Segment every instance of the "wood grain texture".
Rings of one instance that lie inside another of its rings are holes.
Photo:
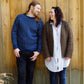
[[[49,17],[49,12],[53,6],[56,6],[57,2],[56,0],[45,0],[45,16],[46,20],[44,21],[48,21]]]
[[[71,64],[72,69],[75,69],[73,68],[78,69],[79,69],[79,54],[78,56],[79,52],[79,4],[77,0],[72,1],[74,0],[69,0],[69,22],[70,22],[73,33],[74,49],[73,56]],[[71,7],[71,5],[72,5],[72,6]]]
[[[79,9],[79,13],[80,11],[79,18],[79,66],[80,70],[84,70],[83,69],[82,65],[83,67],[83,0],[80,0],[79,4],[80,2]],[[81,61],[81,62],[80,63],[80,61]]]
[[[83,1],[83,71],[84,69],[84,0]]]
[[[4,63],[3,59],[4,61],[3,54],[3,35],[2,22],[2,13],[1,8],[2,10],[1,4],[0,5],[0,72],[3,72],[4,68]],[[0,1],[0,3],[1,3],[1,0]],[[3,64],[3,65],[2,66],[2,64]]]
[[[10,15],[9,4],[9,0],[2,0],[1,4],[2,2],[1,6],[2,10],[2,21],[3,35],[3,55],[4,59],[3,62],[4,60],[4,65],[6,69],[3,70],[7,72],[10,71],[10,51],[11,53],[10,46],[10,42],[11,44],[10,39],[11,39],[10,30]]]
[[[74,68],[79,69],[81,68],[82,70],[83,63],[84,62],[80,60],[82,60],[83,56],[83,46],[82,48],[83,42],[82,43],[83,39],[83,21],[82,17],[83,19],[83,13],[82,15],[83,9],[81,3],[84,1],[74,0],[75,1],[71,0],[47,0],[49,1],[45,0],[36,0],[40,2],[42,8],[40,16],[42,19],[44,23],[48,20],[49,16],[49,12],[52,6],[58,6],[62,9],[64,16],[64,20],[68,21],[71,25],[71,26],[73,33],[74,45],[74,49],[72,61],[71,66],[72,64],[72,69]],[[2,16],[2,21],[1,25],[2,24],[3,31],[3,35],[2,39],[3,37],[4,49],[4,53],[5,51],[4,56],[6,61],[3,63],[8,64],[9,67],[11,62],[11,67],[12,69],[15,65],[16,67],[15,58],[13,55],[13,52],[11,40],[11,31],[13,24],[14,21],[17,15],[20,14],[24,13],[28,8],[28,6],[31,1],[32,0],[23,0],[25,1],[21,0],[2,0],[1,4],[2,3],[1,7],[2,6],[1,10]],[[79,61],[81,61],[81,62],[79,65]],[[8,63],[5,63],[6,62]]]
[[[55,6],[59,6],[61,8],[64,15],[64,20],[68,21],[71,25],[72,30],[73,34],[74,48],[73,55],[70,66],[69,65],[68,72],[69,70],[68,75],[68,84],[75,84],[75,82],[71,82],[71,81],[75,80],[70,78],[75,77],[73,73],[71,76],[72,70],[75,70],[80,71],[84,70],[84,38],[84,0],[35,0],[37,1],[41,4],[41,14],[39,15],[43,21],[45,23],[49,18],[49,12],[51,8],[51,7]],[[13,53],[13,49],[11,39],[11,30],[15,19],[18,14],[23,14],[28,8],[29,3],[34,0],[0,0],[0,45],[0,72],[9,72],[16,73],[17,71],[16,63],[16,59]],[[34,76],[34,82],[40,84],[48,84],[49,82],[49,76],[47,70],[45,66],[43,57],[41,52],[41,55],[39,56],[38,57],[36,64],[35,71],[37,75],[36,78]],[[79,71],[78,73],[78,79],[79,77],[78,83],[80,84],[80,82],[84,77],[83,73],[82,76]],[[42,78],[42,80],[40,81],[36,81],[39,80]],[[44,80],[47,78],[48,78],[48,80]]]

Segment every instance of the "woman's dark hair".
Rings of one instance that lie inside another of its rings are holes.
[[[58,7],[52,7],[52,9],[54,9],[56,20],[56,28],[58,26],[63,19],[63,14],[60,8]],[[49,23],[51,20],[52,19],[49,19]]]
[[[40,3],[36,1],[33,1],[29,4],[28,9],[24,14],[26,15],[29,11],[32,5],[34,8],[36,5],[40,5]],[[36,16],[35,19],[38,23],[40,20],[40,18]]]

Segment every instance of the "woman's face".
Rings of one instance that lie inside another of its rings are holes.
[[[51,9],[49,13],[49,16],[51,20],[55,20],[56,19],[54,9]]]

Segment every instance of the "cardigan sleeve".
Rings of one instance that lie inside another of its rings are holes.
[[[73,48],[73,35],[69,22],[67,25],[68,30],[68,34],[67,47],[65,57],[67,57],[72,58]]]
[[[50,57],[48,46],[47,41],[47,25],[45,24],[43,28],[42,39],[42,44],[43,56],[45,58]]]

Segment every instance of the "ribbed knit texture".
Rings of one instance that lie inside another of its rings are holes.
[[[23,14],[21,14],[17,16],[13,25],[12,32],[11,34],[12,38],[13,47],[14,49],[19,48],[21,50],[25,50],[36,51],[41,52],[41,45],[42,33],[43,23],[41,19],[39,22],[36,22],[34,17],[30,17]]]

